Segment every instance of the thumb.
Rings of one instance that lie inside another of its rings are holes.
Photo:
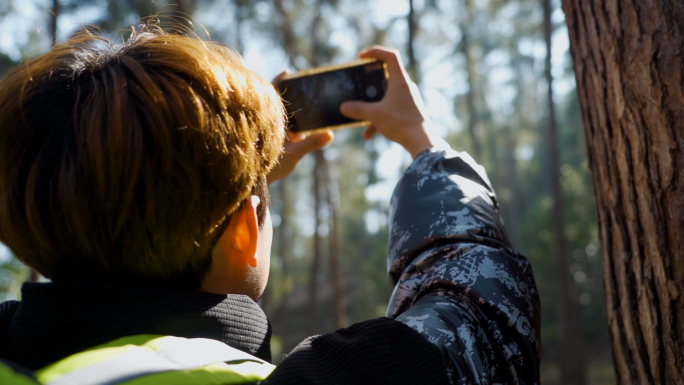
[[[358,101],[349,101],[342,104],[340,108],[340,112],[345,116],[352,119],[359,120],[371,120],[376,103],[370,103]]]

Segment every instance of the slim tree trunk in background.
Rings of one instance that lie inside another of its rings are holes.
[[[281,259],[281,273],[284,289],[281,297],[281,315],[278,321],[284,326],[284,330],[288,330],[289,315],[290,311],[289,306],[289,299],[291,292],[289,282],[290,273],[289,268],[291,257],[293,229],[291,223],[289,205],[291,201],[288,190],[289,183],[285,183],[285,180],[280,180],[278,187],[278,193],[281,203],[281,208],[279,213],[280,221],[278,228],[278,254]]]
[[[479,137],[477,132],[478,120],[478,112],[476,104],[476,80],[475,61],[472,55],[471,48],[471,44],[469,36],[470,32],[469,30],[472,24],[473,12],[471,0],[464,0],[464,7],[465,15],[461,25],[462,39],[460,44],[460,48],[465,58],[467,74],[468,90],[466,97],[466,101],[468,113],[468,130],[472,143],[472,150],[474,159],[479,162],[483,162],[482,155],[482,149]]]
[[[418,29],[418,18],[415,11],[414,0],[409,0],[409,12],[407,16],[408,31],[407,48],[407,55],[408,57],[407,70],[412,80],[418,85],[420,85],[420,74],[419,63],[416,58],[415,51],[415,40]]]
[[[323,255],[323,241],[319,232],[319,227],[322,223],[321,218],[323,199],[327,185],[322,182],[328,179],[326,173],[324,148],[315,152],[315,161],[313,173],[314,217],[315,224],[313,238],[314,236],[313,258],[310,279],[309,302],[309,323],[307,331],[310,335],[316,332],[318,317],[318,278],[321,262]],[[321,65],[320,60],[322,49],[322,42],[318,32],[323,21],[321,12],[322,0],[317,0],[314,5],[314,15],[310,29],[311,48],[309,62],[312,67],[317,67]]]
[[[289,327],[291,308],[290,297],[294,288],[290,286],[288,282],[294,282],[291,278],[290,265],[293,245],[291,241],[294,234],[294,230],[290,214],[290,206],[293,202],[289,192],[293,181],[289,177],[278,181],[278,191],[281,202],[280,221],[278,228],[278,243],[279,247],[278,254],[282,258],[281,276],[285,291],[280,298],[280,312],[277,319],[272,319],[274,332],[281,333],[288,331]],[[276,11],[280,19],[280,29],[283,39],[282,43],[288,56],[288,62],[291,69],[296,70],[295,62],[299,54],[293,30],[291,16],[285,9],[281,0],[275,0]],[[236,11],[245,7],[245,0],[235,0]],[[239,49],[244,49],[241,36],[238,30],[238,35],[236,39]],[[291,346],[286,346],[288,351]]]
[[[514,115],[513,113],[514,123],[510,125],[511,129],[508,134],[509,139],[506,146],[510,149],[510,162],[507,179],[509,177],[507,184],[514,187],[514,204],[508,207],[512,220],[506,224],[511,234],[511,240],[517,241],[522,233],[523,221],[523,213],[527,212],[535,195],[531,192],[540,188],[535,184],[531,184],[519,177],[523,167],[518,156],[518,147],[521,142],[519,129],[532,126],[529,114],[523,113],[525,101],[528,97],[527,89],[529,82],[526,78],[527,69],[531,69],[532,63],[526,63],[518,47],[514,46],[512,50],[512,63],[515,69],[515,76],[516,96],[513,103]],[[540,175],[545,176],[549,174],[544,167],[540,167]],[[540,140],[543,144],[546,130],[541,129]],[[546,158],[540,154],[541,160]],[[540,147],[546,148],[546,144]]]
[[[518,197],[521,195],[519,185],[518,165],[515,151],[517,147],[517,133],[512,125],[507,125],[504,129],[504,137],[505,143],[504,147],[505,151],[504,157],[506,166],[506,186],[509,191],[509,199],[508,204],[501,206],[502,213],[505,214],[506,223],[511,239],[514,240],[518,239],[520,224],[520,213],[523,212],[521,199]]]
[[[245,47],[243,39],[242,28],[246,15],[248,3],[244,0],[234,0],[235,29],[234,31],[235,35],[234,40],[235,44],[235,48],[238,52],[245,53]]]
[[[52,5],[50,21],[50,34],[52,38],[52,45],[54,46],[56,42],[57,36],[57,30],[58,26],[57,24],[60,12],[60,5],[59,0],[53,0]]]
[[[309,297],[308,316],[309,320],[307,332],[310,336],[316,332],[318,317],[318,278],[323,251],[323,245],[319,230],[321,223],[321,211],[322,201],[321,197],[322,189],[321,183],[322,177],[322,164],[326,161],[322,150],[315,151],[315,164],[313,172],[313,189],[312,193],[314,197],[314,217],[313,250],[309,289]]]
[[[682,298],[684,274],[684,91],[682,87],[684,62],[684,8],[680,0],[600,1],[563,0],[570,38],[588,148],[602,248],[608,322],[618,382],[622,384],[684,384],[684,304]]]
[[[333,287],[335,328],[339,329],[347,326],[347,302],[345,297],[342,273],[340,264],[341,244],[341,239],[339,217],[339,186],[332,174],[330,168],[330,163],[325,161],[325,168],[327,179],[328,192],[327,196],[328,200],[327,202],[330,213],[330,234],[329,247],[330,265]]]
[[[274,0],[274,6],[281,19],[281,29],[284,47],[289,59],[289,64],[293,69],[297,69],[295,62],[299,54],[296,39],[293,28],[292,21],[290,14],[286,11],[282,0]]]
[[[553,223],[555,238],[555,250],[558,285],[560,300],[557,307],[558,321],[560,338],[559,360],[561,383],[571,385],[586,385],[586,376],[583,339],[575,284],[571,279],[568,260],[567,239],[565,233],[565,217],[560,178],[559,148],[555,110],[555,104],[553,100],[553,79],[551,70],[552,40],[553,25],[551,19],[552,8],[549,0],[542,0],[544,12],[544,31],[547,53],[546,58],[545,75],[547,82],[548,121],[551,189],[554,204],[553,211]]]

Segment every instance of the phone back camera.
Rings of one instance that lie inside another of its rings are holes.
[[[377,87],[373,85],[370,85],[366,87],[365,92],[366,96],[370,99],[374,99],[378,95],[378,91]]]

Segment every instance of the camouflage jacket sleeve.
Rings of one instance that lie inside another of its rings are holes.
[[[388,264],[390,281],[394,288],[386,315],[412,327],[442,350],[450,378],[454,384],[539,384],[540,324],[540,304],[531,266],[527,259],[512,248],[498,211],[497,200],[484,170],[467,153],[459,153],[444,145],[424,152],[416,158],[396,187],[391,201]]]

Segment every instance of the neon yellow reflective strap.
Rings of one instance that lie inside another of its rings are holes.
[[[160,337],[157,335],[138,335],[121,338],[67,357],[40,370],[35,373],[37,379],[44,384],[50,383],[68,373],[71,373],[97,363],[120,356],[122,356],[135,350],[136,347],[142,347]]]
[[[17,372],[10,366],[0,362],[0,384],[23,385],[39,385],[39,383],[29,377]]]
[[[158,384],[237,384],[265,379],[276,367],[253,356],[215,340],[205,339],[189,339],[178,337],[150,335],[140,335],[122,338],[73,355],[40,370],[35,375],[42,384],[56,385],[123,384],[129,385]]]

